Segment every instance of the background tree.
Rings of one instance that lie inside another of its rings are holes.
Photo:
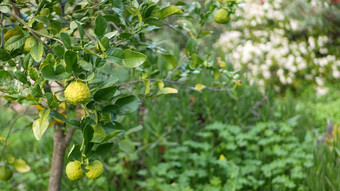
[[[69,161],[74,162],[87,174],[93,169],[100,169],[99,160],[115,147],[129,153],[134,151],[135,146],[129,139],[128,135],[141,129],[143,127],[123,127],[119,122],[124,116],[138,109],[144,100],[165,94],[179,93],[173,86],[182,86],[200,91],[205,88],[214,91],[231,91],[231,87],[241,85],[237,74],[227,70],[222,60],[216,60],[217,54],[208,46],[203,44],[205,36],[213,32],[206,29],[206,23],[212,19],[212,15],[216,9],[223,9],[217,19],[221,23],[228,23],[223,18],[229,19],[238,4],[234,1],[178,2],[174,5],[156,0],[141,1],[133,0],[73,1],[54,1],[44,0],[40,1],[3,1],[0,5],[1,16],[0,85],[1,94],[9,108],[16,102],[26,107],[34,105],[39,111],[39,115],[33,115],[34,119],[32,127],[35,138],[40,141],[49,127],[54,129],[53,137],[54,141],[49,183],[49,190],[60,190],[66,149],[72,143],[72,147],[67,156]],[[171,29],[180,41],[178,53],[167,50],[161,41],[153,39],[154,35]],[[199,72],[204,69],[216,80],[209,88],[199,83],[187,83],[187,75]],[[5,157],[5,145],[1,157],[6,165],[12,164],[12,157]],[[72,142],[72,136],[78,131],[82,142]],[[24,161],[17,165],[28,169]],[[12,127],[11,126],[5,141],[6,146]]]

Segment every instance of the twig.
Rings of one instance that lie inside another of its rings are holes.
[[[12,16],[18,21],[25,26],[32,35],[35,38],[40,42],[53,54],[55,54],[54,50],[43,41],[40,38],[30,26],[24,21],[19,17],[16,15],[10,12],[7,13]]]
[[[170,79],[171,75],[175,72],[180,68],[184,65],[183,64],[187,62],[191,57],[190,55],[189,57],[188,57],[180,64],[173,70],[169,72],[169,73],[165,79],[166,80]]]
[[[1,156],[4,156],[4,152],[7,146],[6,146],[11,132],[14,125],[17,121],[19,117],[20,118],[22,115],[20,114],[15,117],[17,118],[14,118],[14,119],[7,134],[4,144]]]
[[[164,22],[159,22],[162,24],[177,32],[181,34],[186,37],[188,37],[187,34],[184,33],[180,30],[179,30],[173,26],[169,24]]]
[[[0,48],[4,47],[3,46],[4,38],[4,34],[3,19],[3,13],[1,12],[0,24],[1,28],[1,41]]]
[[[159,81],[163,81],[164,83],[168,83],[182,86],[186,87],[190,89],[195,89],[195,86],[191,86],[191,85],[176,81],[169,80],[165,79],[143,79],[145,80],[140,80],[132,81],[118,85],[120,86],[120,89],[123,89],[131,85],[143,82],[148,80],[152,82]],[[222,88],[214,87],[206,87],[203,89],[207,89],[213,91],[232,91],[232,89],[228,88],[220,89]]]
[[[32,30],[33,32],[43,37],[48,38],[54,40],[58,42],[62,45],[64,45],[64,43],[59,39],[46,35],[40,32],[33,29]]]
[[[10,0],[10,4],[12,5],[12,8],[14,12],[17,16],[20,16],[20,11],[18,7],[20,6],[17,4],[16,3],[14,0]]]

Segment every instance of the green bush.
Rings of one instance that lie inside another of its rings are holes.
[[[143,169],[137,173],[146,179],[137,183],[146,190],[200,190],[204,191],[213,190],[295,190],[303,187],[303,182],[306,177],[305,169],[309,168],[313,165],[312,161],[311,144],[314,141],[309,133],[303,142],[300,142],[298,138],[294,135],[294,128],[296,128],[296,123],[292,122],[275,122],[257,123],[256,125],[245,128],[238,126],[223,124],[217,122],[207,126],[201,131],[196,134],[197,136],[185,141],[181,144],[167,147],[160,163],[150,169]]]

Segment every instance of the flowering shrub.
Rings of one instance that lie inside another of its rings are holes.
[[[321,1],[313,0],[309,2],[302,0],[294,1],[270,0],[268,1],[258,1],[244,4],[237,12],[240,16],[231,24],[234,31],[229,31],[222,35],[216,45],[222,49],[226,54],[226,59],[233,63],[237,69],[248,71],[246,74],[261,85],[273,85],[277,91],[282,91],[288,87],[295,89],[301,88],[305,84],[313,84],[317,86],[318,93],[325,93],[324,85],[328,82],[340,81],[340,67],[339,50],[335,47],[339,46],[339,39],[335,32],[339,32],[339,27],[336,27],[336,23],[340,20],[336,11],[340,11],[340,4],[333,1]]]

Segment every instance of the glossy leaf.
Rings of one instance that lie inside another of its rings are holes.
[[[95,21],[95,27],[94,31],[96,35],[100,38],[106,33],[107,25],[107,23],[104,17],[100,14],[99,13]]]
[[[132,50],[127,49],[125,50],[124,51],[124,60],[123,58],[122,63],[125,67],[129,68],[133,68],[137,67],[141,65],[146,61],[147,57],[147,56],[139,52],[132,51]]]
[[[32,57],[36,62],[40,62],[42,58],[43,52],[43,45],[40,41],[39,43],[37,43],[31,48],[30,53]]]

